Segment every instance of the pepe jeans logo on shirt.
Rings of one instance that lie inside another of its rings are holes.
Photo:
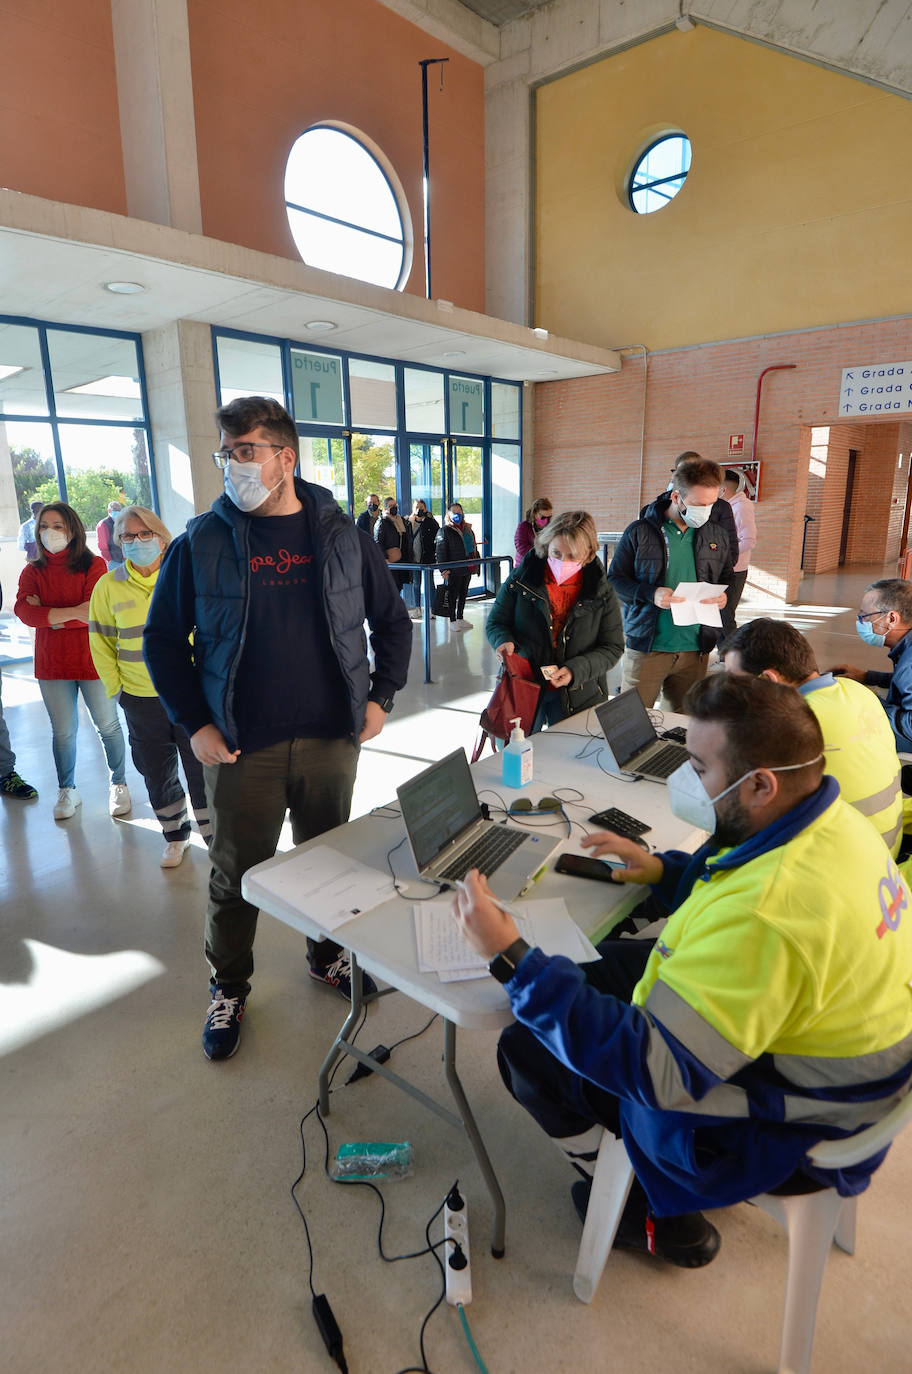
[[[261,578],[261,585],[272,586],[296,585],[307,580],[303,577],[288,577],[287,574],[293,569],[310,564],[313,560],[313,555],[309,554],[305,555],[293,554],[284,549],[279,549],[275,555],[253,556],[250,561],[251,573],[258,574],[263,569],[273,572],[275,576]]]
[[[881,879],[877,889],[882,920],[876,930],[877,939],[881,939],[889,931],[896,931],[908,904],[908,896],[896,866],[890,861],[887,877]]]

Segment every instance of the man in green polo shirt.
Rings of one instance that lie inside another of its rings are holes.
[[[728,586],[733,575],[733,559],[726,529],[711,519],[712,507],[719,495],[723,473],[715,463],[696,457],[685,461],[676,468],[670,492],[661,494],[624,532],[607,573],[622,603],[626,644],[623,666],[622,688],[636,688],[646,707],[652,707],[660,693],[663,709],[680,712],[686,690],[705,674],[708,656],[721,631],[707,626],[675,626],[671,609],[679,583],[700,582]],[[727,598],[723,592],[707,602],[723,608]]]

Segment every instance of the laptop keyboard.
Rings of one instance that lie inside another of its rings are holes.
[[[646,769],[650,774],[664,778],[669,777],[688,757],[687,753],[682,754],[680,745],[662,747],[645,760]]]
[[[442,870],[441,876],[445,879],[462,879],[469,870],[475,868],[485,874],[495,871],[526,838],[523,833],[513,828],[495,826],[491,827],[452,863]]]

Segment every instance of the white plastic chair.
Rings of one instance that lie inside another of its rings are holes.
[[[751,1200],[783,1225],[788,1234],[789,1252],[778,1374],[809,1374],[817,1305],[827,1258],[833,1241],[849,1254],[854,1253],[856,1198],[841,1199],[834,1187],[815,1192],[785,1196],[759,1195]],[[585,1303],[593,1301],[632,1184],[633,1172],[623,1143],[606,1130],[602,1136],[573,1283],[574,1294]],[[912,1090],[880,1122],[844,1139],[822,1142],[807,1153],[814,1164],[823,1169],[836,1169],[858,1164],[884,1149],[912,1119]]]

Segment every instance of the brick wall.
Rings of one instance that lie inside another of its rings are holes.
[[[912,424],[902,447],[897,419],[839,421],[838,404],[842,368],[854,365],[912,358],[912,319],[907,318],[656,353],[649,357],[645,398],[645,434],[642,481],[640,471],[640,439],[644,413],[644,366],[640,355],[627,359],[619,375],[537,384],[535,402],[534,495],[548,495],[557,510],[583,505],[591,511],[599,529],[621,529],[636,516],[641,505],[666,487],[675,455],[690,447],[725,465],[731,433],[745,434],[744,456],[750,458],[758,377],[765,368],[794,362],[794,370],[769,372],[763,383],[756,456],[762,463],[757,519],[758,539],[749,580],[749,593],[789,601],[797,596],[805,512],[819,516],[807,571],[818,570],[839,548],[849,447],[861,452],[848,555],[850,561],[873,562],[894,557],[904,510]],[[822,429],[829,433],[816,444],[827,446],[823,469],[811,436]],[[899,451],[904,453],[902,470],[897,467]]]

